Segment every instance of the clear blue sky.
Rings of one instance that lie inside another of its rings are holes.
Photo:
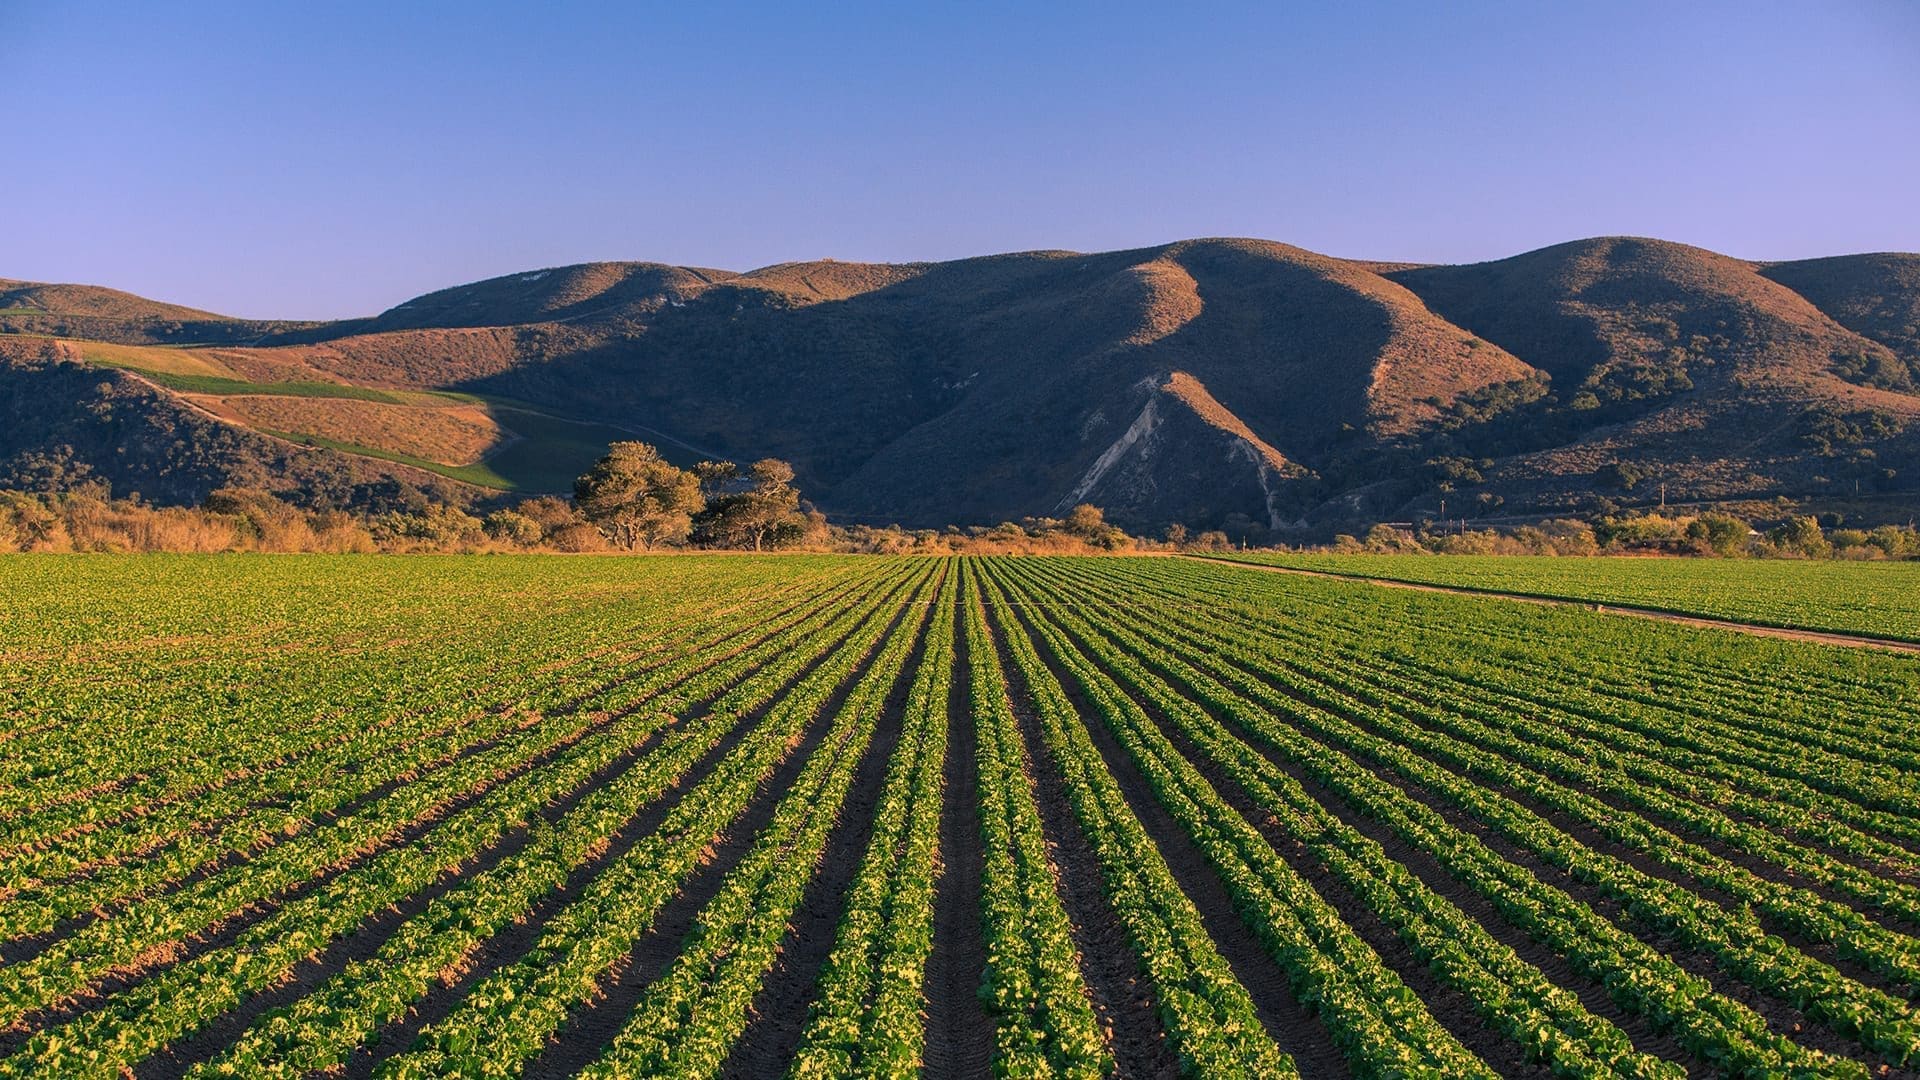
[[[739,269],[794,259],[921,260],[1035,248],[1113,249],[1203,235],[1259,235],[1346,257],[1471,262],[1593,234],[1632,233],[1680,240],[1755,259],[1920,247],[1920,3],[1906,1],[1298,4],[458,4],[392,3],[109,4],[0,0],[0,97],[8,120],[0,171],[0,276],[100,283],[245,316],[324,317],[373,313],[425,290],[523,269],[596,259],[642,259]]]

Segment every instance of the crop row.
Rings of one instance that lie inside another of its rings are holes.
[[[486,679],[505,655],[519,671],[592,665],[617,651],[637,616],[641,635],[709,605],[708,593],[689,588],[686,599],[665,591],[680,575],[666,573],[646,590],[659,601],[625,608],[600,602],[558,611],[538,610],[527,619],[502,626],[497,605],[479,604],[447,612],[439,625],[394,616],[364,633],[389,635],[377,648],[357,650],[336,636],[266,656],[217,654],[179,671],[163,664],[150,671],[146,652],[64,678],[58,668],[41,684],[21,688],[14,701],[34,715],[58,718],[62,722],[0,760],[0,848],[10,849],[72,826],[102,821],[182,795],[189,796],[238,774],[317,744],[329,735],[383,716],[463,701],[471,708],[476,694],[501,685],[523,695],[527,684]],[[317,601],[304,593],[268,617],[309,618]],[[322,627],[340,634],[336,611],[322,609]],[[352,656],[357,678],[341,680],[339,661]]]
[[[1513,592],[1560,599],[1642,607],[1777,626],[1887,636],[1920,642],[1920,621],[1902,600],[1920,585],[1920,574],[1911,563],[1792,562],[1695,559],[1648,559],[1485,556],[1261,555],[1238,556],[1248,561],[1334,573],[1481,590]]]
[[[590,687],[644,657],[668,663],[686,648],[686,631],[738,611],[741,597],[663,611],[637,626],[609,626],[596,619],[568,626],[571,632],[598,631],[619,634],[612,643],[586,651],[588,657],[535,667],[538,650],[511,653],[511,667],[532,677],[502,679],[500,648],[514,645],[477,633],[472,655],[434,653],[432,689],[408,695],[403,706],[372,712],[330,704],[310,720],[301,717],[299,695],[281,696],[279,683],[257,713],[203,704],[201,711],[221,716],[221,743],[245,760],[229,760],[228,752],[206,753],[199,747],[182,762],[7,825],[7,878],[0,887],[17,889],[146,854],[247,810],[273,810],[286,800],[311,796],[316,777],[357,774],[421,739],[472,733],[477,742],[489,722],[509,721],[528,712],[558,710]],[[82,771],[95,776],[115,771],[111,763],[90,759]],[[319,675],[319,681],[339,686],[338,673]],[[146,739],[119,739],[114,745],[138,746]],[[284,820],[264,823],[267,835],[275,833]],[[94,732],[83,737],[97,746],[101,737]],[[737,634],[750,627],[735,623],[728,630]]]
[[[1372,588],[1186,559],[800,559],[352,562],[371,582],[257,597],[196,562],[178,572],[214,593],[156,612],[172,585],[143,582],[101,603],[129,620],[127,633],[0,614],[0,658],[24,657],[39,679],[0,670],[10,701],[0,724],[0,1076],[249,1075],[702,1077],[783,1068],[794,1078],[938,1075],[927,1012],[958,1023],[933,1043],[986,1053],[997,1077],[1095,1080],[1167,1054],[1186,1076],[1488,1077],[1540,1069],[1565,1077],[1859,1076],[1920,1069],[1920,753],[1903,703],[1920,682],[1903,660],[1529,605]],[[936,964],[936,902],[956,868],[944,816],[966,798],[978,809],[978,953]],[[337,573],[332,564],[237,560],[221,572],[255,584]],[[927,977],[942,968],[979,980],[978,1017],[964,1015]],[[368,609],[369,595],[401,585],[423,592],[420,611]]]
[[[885,609],[868,603],[847,606],[829,619],[805,625],[784,651],[765,664],[703,674],[701,693],[752,672],[626,772],[598,788],[557,820],[533,819],[527,845],[485,870],[462,878],[394,932],[371,958],[353,961],[321,987],[287,1007],[266,1014],[221,1055],[198,1070],[198,1075],[300,1075],[336,1067],[348,1051],[374,1037],[447,979],[483,943],[588,868],[633,821],[635,813],[662,797],[722,741],[768,706],[804,668],[815,663],[860,620],[877,618]],[[737,767],[724,763],[666,816],[661,829],[696,818],[700,806],[712,821],[731,804],[708,798],[715,789],[737,792],[750,783],[739,770],[753,764],[743,760]],[[685,849],[711,837],[688,830],[677,834],[671,857],[656,862],[653,889],[671,888],[690,868]],[[630,853],[595,876],[589,895],[604,895],[613,880],[635,888],[627,873],[639,856]],[[573,908],[556,918],[578,920],[585,909]],[[658,834],[640,839],[641,845],[658,843]],[[767,733],[758,725],[745,738]]]
[[[1243,918],[1287,974],[1298,999],[1312,1004],[1356,1072],[1364,1076],[1393,1076],[1424,1072],[1454,1076],[1493,1076],[1492,1071],[1457,1040],[1332,908],[1171,744],[1134,700],[1130,699],[1052,623],[1053,608],[1041,609],[1023,592],[1019,609],[1027,626],[1072,681],[1148,781],[1155,794],[1221,876]]]
[[[1796,880],[1817,881],[1836,892],[1862,900],[1871,908],[1911,920],[1917,894],[1913,887],[1822,856],[1708,806],[1665,795],[1657,784],[1624,782],[1618,760],[1595,761],[1597,750],[1553,726],[1514,716],[1501,725],[1486,723],[1486,710],[1463,698],[1433,706],[1420,700],[1412,683],[1351,665],[1331,666],[1302,649],[1288,655],[1285,666],[1377,706],[1388,706],[1422,726],[1432,757],[1466,776],[1519,795],[1585,827],[1624,850],[1641,854],[1689,881],[1697,881],[1803,939],[1832,945],[1839,953],[1898,984],[1920,983],[1920,943],[1803,886],[1762,877],[1707,848],[1648,822],[1647,817],[1660,817],[1748,859],[1769,861]],[[1843,1031],[1867,1026],[1877,1032],[1876,1044],[1902,1057],[1912,1029],[1903,1003],[1849,984],[1824,967],[1788,955],[1768,967],[1786,966],[1794,975],[1774,974],[1770,983],[1795,1004],[1812,1003],[1816,1015],[1843,1002]],[[1753,915],[1722,914],[1689,902],[1699,919],[1728,924],[1736,938],[1755,935]]]
[[[1095,1080],[1113,1071],[1080,972],[1072,927],[1058,891],[1029,771],[1030,764],[1008,694],[1005,674],[991,640],[976,587],[971,582],[962,602],[968,651],[970,699],[977,736],[983,855],[982,912],[986,967],[982,996],[996,1023],[994,1069],[999,1077]]]
[[[933,916],[947,737],[948,705],[953,681],[955,600],[960,577],[951,571],[939,594],[907,696],[899,745],[888,767],[865,855],[847,892],[835,942],[819,976],[810,1018],[788,1072],[795,1078],[918,1076],[926,1031],[920,1009],[926,964],[933,947]]]
[[[1621,1030],[1588,1012],[1575,996],[1558,987],[1382,849],[1309,796],[1297,780],[1228,731],[1214,716],[1233,706],[1225,689],[1112,620],[1082,620],[1065,607],[1051,608],[1079,646],[1098,658],[1116,683],[1167,718],[1256,805],[1275,816],[1285,840],[1300,843],[1403,939],[1441,982],[1465,995],[1487,1020],[1562,1076],[1672,1076],[1684,1071],[1636,1052]],[[1163,669],[1181,678],[1185,693],[1156,673]],[[1153,657],[1152,667],[1120,650]],[[1036,584],[1034,594],[1047,596],[1046,584]]]
[[[1202,588],[1245,618],[1270,623],[1273,632],[1301,644],[1297,655],[1346,659],[1343,669],[1354,676],[1510,725],[1535,716],[1580,737],[1580,752],[1628,769],[1647,768],[1633,779],[1685,794],[1704,806],[1727,808],[1777,827],[1806,833],[1839,853],[1861,860],[1876,874],[1920,858],[1896,841],[1920,841],[1920,824],[1887,810],[1870,809],[1862,791],[1908,787],[1899,773],[1865,782],[1829,762],[1814,759],[1777,740],[1825,724],[1838,724],[1868,701],[1852,694],[1821,698],[1820,714],[1781,721],[1772,745],[1761,748],[1719,722],[1732,712],[1748,718],[1764,711],[1762,698],[1722,696],[1711,710],[1674,712],[1673,683],[1657,696],[1605,692],[1618,675],[1575,677],[1567,668],[1580,662],[1576,656],[1546,658],[1537,642],[1500,648],[1498,664],[1488,663],[1480,636],[1457,641],[1442,633],[1422,633],[1418,652],[1380,639],[1393,631],[1355,620],[1354,611],[1314,611],[1315,618],[1269,621],[1257,605],[1257,592],[1224,589],[1227,583],[1207,578],[1198,584],[1182,575],[1182,590]],[[1817,858],[1790,855],[1775,842],[1748,833],[1742,841],[1758,844],[1770,857],[1808,858],[1793,870],[1836,879],[1841,888],[1881,889]],[[1615,669],[1630,680],[1643,677],[1639,663]],[[1780,676],[1792,680],[1799,672],[1788,666]]]
[[[1610,701],[1665,709],[1760,743],[1769,740],[1791,758],[1813,749],[1859,765],[1886,765],[1880,749],[1911,760],[1920,719],[1902,706],[1903,667],[1875,654],[1812,649],[1800,642],[1762,640],[1721,631],[1685,630],[1631,618],[1517,604],[1453,601],[1401,592],[1287,578],[1286,598],[1303,625],[1329,630],[1334,626],[1364,627],[1368,646],[1438,645],[1452,661],[1477,657],[1480,663],[1592,690]],[[1192,559],[1128,575],[1180,582],[1182,589],[1249,599],[1273,593],[1275,575],[1258,575],[1267,585]],[[1550,655],[1540,642],[1569,633],[1587,635],[1592,648]],[[1458,617],[1463,604],[1475,614],[1464,626]],[[1740,699],[1741,710],[1726,709],[1730,696]]]

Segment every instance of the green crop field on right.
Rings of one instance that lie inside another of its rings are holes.
[[[1248,553],[1223,556],[1239,561],[1366,578],[1642,608],[1771,626],[1920,642],[1920,612],[1911,599],[1920,592],[1920,563],[1593,557]]]

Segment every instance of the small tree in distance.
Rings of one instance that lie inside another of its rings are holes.
[[[1096,506],[1084,503],[1075,506],[1069,511],[1063,525],[1064,531],[1083,540],[1089,544],[1109,550],[1116,550],[1131,545],[1131,538],[1122,530],[1106,521],[1104,511]]]
[[[702,538],[718,546],[737,548],[751,546],[756,552],[796,540],[805,532],[807,521],[799,511],[799,493],[792,483],[795,474],[791,464],[770,457],[754,463],[745,471],[750,484],[742,490],[724,490],[738,478],[738,469],[729,463],[703,463],[698,470],[710,493],[708,511],[699,523]]]
[[[581,514],[598,527],[615,545],[626,548],[683,542],[692,532],[693,517],[706,507],[700,476],[665,461],[656,448],[644,442],[632,441],[611,443],[608,453],[575,482],[575,503]]]

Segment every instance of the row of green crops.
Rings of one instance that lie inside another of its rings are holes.
[[[1200,1075],[1215,1077],[1266,1077],[1298,1075],[1294,1062],[1277,1048],[1263,1028],[1252,999],[1207,934],[1199,910],[1180,889],[1171,870],[1110,773],[1066,693],[1052,677],[1030,639],[1010,622],[1010,607],[1000,585],[990,579],[984,592],[997,613],[997,632],[1009,652],[1037,718],[1048,759],[1063,776],[1074,816],[1097,856],[1104,886],[1153,985],[1163,1021],[1179,1055]]]
[[[994,1068],[1001,1077],[1058,1077],[1091,1080],[1112,1070],[1081,973],[1071,925],[1059,895],[1030,775],[1033,765],[1016,719],[999,657],[991,641],[978,591],[970,588],[962,603],[969,664],[969,692],[979,756],[978,790],[983,846],[982,912],[986,970],[981,994],[996,1023]]]
[[[1364,899],[1444,981],[1470,998],[1489,1021],[1566,1076],[1674,1076],[1676,1067],[1636,1053],[1623,1032],[1587,1009],[1400,865],[1389,860],[1381,848],[1308,797],[1299,782],[1230,733],[1218,719],[1236,711],[1226,689],[1160,647],[1111,623],[1088,624],[1061,606],[1062,623],[1078,647],[1100,657],[1114,674],[1099,697],[1121,703],[1110,713],[1130,717],[1152,743],[1169,745],[1140,720],[1144,714],[1117,691],[1123,686],[1165,716],[1260,807],[1285,819],[1287,831],[1309,846],[1315,858]],[[1348,1051],[1361,1071],[1390,1074],[1413,1063],[1380,1057],[1400,1039],[1355,1028],[1358,1009],[1338,1009],[1332,999],[1320,994],[1329,1027],[1347,1032]],[[1401,1019],[1403,1033],[1424,1030],[1439,1040],[1432,1017],[1423,1014]],[[1454,1074],[1476,1072],[1475,1065],[1455,1060],[1443,1065]],[[1378,958],[1363,954],[1358,962],[1384,978]],[[1316,960],[1322,949],[1300,950],[1304,960]],[[1301,981],[1326,974],[1302,968]],[[1457,1059],[1460,1051],[1440,1040],[1448,1055]],[[1138,661],[1117,649],[1137,650]]]
[[[528,961],[508,971],[475,1002],[522,1003],[502,1027],[509,1032],[537,1030],[540,979],[552,986],[570,964],[593,964],[592,949],[574,949],[562,926],[598,933],[609,925],[626,927],[629,942],[691,869],[699,851],[742,807],[776,755],[780,733],[806,717],[805,703],[818,700],[810,689],[845,675],[847,662],[872,640],[852,637],[836,652],[825,651],[863,617],[865,626],[885,617],[885,609],[858,604],[794,627],[813,642],[777,641],[742,658],[754,674],[740,682],[737,669],[707,669],[700,685],[686,687],[682,700],[709,702],[647,757],[551,824],[540,822],[534,841],[499,864],[464,879],[396,932],[375,957],[351,964],[321,990],[265,1017],[218,1059],[201,1069],[202,1075],[299,1075],[336,1066],[345,1055],[400,1018],[452,968],[550,891],[560,889],[600,856],[639,810],[660,798],[729,733],[765,714],[745,737],[763,740],[760,753],[727,758],[666,813],[660,831],[604,865],[577,902],[559,915]],[[774,713],[766,712],[777,693],[811,665],[816,675]],[[549,1013],[577,999],[548,999]],[[602,954],[620,938],[595,938]],[[508,979],[521,978],[517,993]]]
[[[941,590],[907,697],[899,748],[890,762],[865,855],[848,891],[835,945],[825,962],[809,1022],[789,1071],[793,1077],[910,1076],[919,1072],[924,1031],[920,1009],[925,966],[933,945],[933,916],[949,701],[953,678],[956,578]]]
[[[671,751],[687,742],[667,734],[678,718],[651,694],[680,687],[688,673],[703,666],[698,654],[683,653],[650,679],[617,681],[616,698],[593,698],[567,720],[529,728],[526,736],[485,749],[391,792],[359,813],[337,818],[306,834],[97,921],[0,974],[0,982],[23,1009],[46,1006],[116,964],[136,963],[140,956],[248,908],[291,895],[266,918],[247,927],[232,945],[193,956],[65,1025],[40,1032],[17,1059],[33,1071],[54,1063],[112,1069],[196,1028],[247,993],[271,986],[308,953],[485,852],[511,830],[529,826],[535,815],[600,781],[648,747],[647,766],[675,758]],[[750,652],[726,661],[740,674],[758,660],[800,657],[795,638],[758,657]],[[716,724],[688,725],[695,738],[712,738]],[[231,1000],[215,990],[231,985]]]

